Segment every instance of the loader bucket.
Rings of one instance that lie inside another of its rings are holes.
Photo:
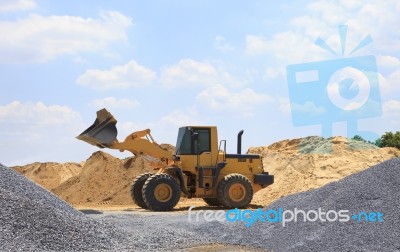
[[[84,141],[90,144],[103,148],[109,147],[116,139],[117,135],[117,130],[116,125],[117,121],[112,114],[105,109],[100,109],[102,110],[97,111],[97,117],[93,124],[79,135],[75,138]]]

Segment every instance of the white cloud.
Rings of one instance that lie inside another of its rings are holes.
[[[208,82],[214,83],[218,75],[217,71],[215,67],[208,63],[200,62],[190,59],[181,59],[178,64],[171,66],[165,67],[161,69],[161,73],[160,82],[166,86],[171,87],[187,86],[200,85],[206,85],[210,83]]]
[[[252,111],[254,106],[262,104],[268,102],[270,102],[274,99],[265,94],[260,94],[249,88],[244,89],[239,92],[235,93],[230,91],[222,85],[213,85],[198,94],[196,99],[202,103],[207,105],[211,109],[216,111],[229,110],[239,111],[248,116],[252,115]]]
[[[157,124],[160,125],[167,125],[172,126],[176,131],[178,127],[179,127],[187,125],[200,125],[199,121],[192,112],[186,112],[179,110],[174,110],[169,114],[161,118]]]
[[[311,38],[303,36],[302,34],[290,31],[280,33],[276,34],[272,39],[268,39],[260,36],[250,35],[246,36],[246,53],[250,56],[256,56],[268,54],[269,55],[273,55],[279,62],[292,63],[298,63],[302,61],[306,58],[309,60],[316,60],[321,59],[321,50],[313,44],[314,42]]]
[[[397,93],[400,89],[399,81],[400,77],[400,70],[397,70],[385,76],[379,73],[378,76],[380,87],[383,92],[387,94],[393,94],[393,91],[397,91]]]
[[[286,69],[283,67],[267,67],[265,71],[265,75],[262,77],[266,80],[274,79],[280,76],[282,76],[286,73]]]
[[[400,59],[395,56],[384,55],[380,55],[376,57],[378,68],[379,73],[378,74],[378,78],[380,86],[381,89],[384,94],[392,94],[395,89],[400,90],[399,80],[400,76]],[[384,73],[386,74],[381,74]]]
[[[36,5],[35,1],[31,0],[1,0],[0,3],[0,12],[9,12],[24,11],[32,9],[36,7]]]
[[[137,101],[124,98],[118,99],[114,97],[105,97],[107,98],[98,99],[91,101],[91,105],[99,109],[104,108],[110,108],[131,109],[140,106],[140,103]]]
[[[121,139],[127,135],[135,131],[141,130],[145,129],[140,127],[140,124],[133,122],[122,122],[124,123],[119,123],[120,126],[118,127],[122,130],[122,134],[119,134],[119,138],[121,138]]]
[[[283,112],[286,115],[290,115],[291,111],[291,107],[290,100],[288,98],[284,97],[280,97],[279,99],[278,97],[279,106],[279,110]]]
[[[372,54],[376,51],[387,56],[378,60],[397,64],[397,60],[394,56],[394,52],[400,51],[400,44],[398,39],[400,35],[400,30],[396,29],[391,32],[387,32],[390,27],[396,27],[400,22],[400,4],[397,0],[379,1],[365,1],[361,3],[357,1],[333,0],[320,0],[306,5],[307,14],[302,16],[297,16],[289,20],[290,27],[288,30],[280,32],[272,36],[266,37],[250,34],[246,36],[246,52],[248,56],[270,56],[274,61],[274,65],[267,74],[267,77],[275,77],[274,73],[278,71],[280,67],[290,64],[332,59],[333,58],[341,57],[341,45],[337,28],[338,25],[344,24],[348,25],[347,39],[345,47],[345,55],[355,48],[358,44],[366,35],[370,34],[374,40],[372,44],[356,52],[352,56]],[[319,36],[339,55],[336,56],[314,45],[314,43]]]
[[[400,68],[400,59],[395,56],[384,55],[380,55],[376,57],[378,66],[379,66],[379,69],[390,70],[396,70]]]
[[[392,100],[385,102],[383,105],[383,111],[384,113],[400,115],[400,101],[398,100]]]
[[[138,64],[137,62],[133,60],[124,65],[115,66],[108,70],[89,69],[83,74],[79,76],[76,82],[81,85],[89,87],[95,89],[103,90],[112,89],[124,89],[132,87],[139,87],[144,86],[148,84],[156,78],[156,75],[154,71]]]
[[[242,82],[237,80],[230,75],[226,70],[221,67],[214,65],[208,62],[201,62],[190,59],[182,59],[176,64],[171,66],[163,67],[161,71],[160,83],[169,88],[183,87],[204,86],[208,86],[216,84],[222,84],[222,83],[227,85],[238,86],[242,85]]]
[[[300,112],[304,114],[313,115],[318,115],[322,114],[326,112],[325,108],[321,107],[317,107],[314,103],[315,102],[308,101],[303,104],[301,104],[291,103],[291,108],[293,111]]]
[[[89,148],[88,144],[80,144],[75,137],[87,127],[82,121],[80,114],[69,107],[58,105],[46,105],[42,102],[32,103],[24,103],[17,101],[4,105],[0,105],[0,138],[3,142],[0,146],[1,158],[0,162],[9,165],[21,164],[38,161],[79,161],[85,158],[85,152],[89,154],[89,151],[81,151]]]
[[[339,24],[347,24],[349,28],[348,33],[347,44],[348,52],[356,46],[360,42],[362,38],[369,34],[373,37],[374,43],[370,48],[366,48],[359,52],[362,54],[368,53],[371,49],[381,52],[385,52],[389,55],[399,50],[400,46],[398,42],[400,31],[395,29],[391,32],[387,32],[387,28],[396,26],[400,21],[400,17],[398,13],[400,10],[400,3],[396,0],[379,1],[379,2],[370,0],[361,2],[339,0],[341,1],[331,1],[324,0],[312,3],[307,8],[312,12],[307,15],[312,17],[311,27],[321,26],[327,28],[330,34],[322,34],[325,38],[334,33],[330,30]],[[321,33],[326,33],[327,29],[319,29]],[[308,26],[306,30],[310,28]]]
[[[70,108],[65,106],[53,105],[47,106],[41,102],[33,103],[26,103],[24,104],[18,101],[14,101],[4,106],[0,106],[0,122],[5,123],[23,123],[47,125],[54,124],[72,123],[76,120],[80,120],[79,113],[75,112]]]
[[[0,41],[0,63],[42,62],[48,61],[62,55],[75,55],[82,52],[100,52],[107,53],[108,47],[114,42],[127,40],[127,29],[132,26],[132,22],[130,18],[116,11],[101,12],[101,19],[84,18],[76,16],[44,16],[32,14],[24,18],[13,21],[0,21],[0,29],[4,35]]]
[[[230,44],[227,42],[225,37],[219,35],[217,36],[216,36],[214,45],[216,49],[222,52],[227,52],[235,50],[235,47]]]

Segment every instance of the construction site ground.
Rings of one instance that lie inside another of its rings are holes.
[[[246,226],[246,222],[208,221],[203,218],[196,219],[197,212],[203,214],[208,210],[228,210],[220,208],[207,206],[202,199],[182,199],[172,212],[154,212],[136,207],[130,196],[130,186],[134,177],[141,173],[151,171],[151,167],[140,156],[121,160],[101,151],[95,152],[86,160],[80,163],[36,163],[9,168],[0,165],[0,234],[0,251],[30,251],[205,251],[400,251],[399,199],[400,177],[400,150],[393,148],[379,148],[370,144],[341,137],[326,139],[315,137],[284,140],[268,146],[250,148],[248,152],[262,155],[264,169],[275,176],[274,184],[255,193],[248,210],[265,209],[289,209],[300,208],[304,210],[323,209],[347,209],[352,213],[381,211],[384,215],[384,221],[375,223],[349,221],[345,223],[335,222],[300,222],[283,224],[258,221]],[[188,209],[195,206],[190,215]]]

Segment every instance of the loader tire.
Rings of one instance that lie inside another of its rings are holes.
[[[143,199],[142,192],[142,190],[143,186],[147,179],[153,175],[153,173],[145,173],[137,176],[132,183],[131,188],[131,197],[135,204],[142,208],[147,208],[147,206]]]
[[[163,173],[153,175],[147,179],[143,187],[142,192],[143,198],[146,205],[150,210],[157,211],[169,211],[173,209],[179,201],[180,197],[180,188],[177,182],[174,178],[167,174]]]
[[[210,206],[221,206],[221,204],[218,199],[219,198],[203,198],[204,201]]]
[[[252,185],[248,178],[241,174],[234,173],[225,176],[223,180],[220,181],[217,192],[218,197],[217,197],[222,206],[229,208],[243,208],[249,205],[252,199],[253,195],[253,190]]]

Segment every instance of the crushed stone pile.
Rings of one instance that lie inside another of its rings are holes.
[[[45,163],[36,162],[34,163],[22,166],[15,166],[11,168],[13,169],[46,188],[46,189],[51,190],[72,177],[79,175],[82,169],[82,164],[70,162],[64,163],[47,162]]]
[[[280,141],[267,147],[253,147],[248,150],[249,153],[255,153],[263,155],[263,161],[264,169],[275,176],[275,183],[261,190],[254,195],[252,203],[259,205],[267,205],[284,196],[320,187],[331,182],[337,181],[345,177],[368,168],[389,159],[400,157],[400,150],[393,148],[379,148],[371,144],[360,141],[351,140],[343,137],[334,137],[330,139],[326,139],[315,136],[304,138]]]
[[[111,226],[107,226],[101,223],[88,218],[54,195],[13,170],[0,164],[0,251],[84,251],[93,250],[91,251],[106,250],[114,247],[119,236],[118,231]]]
[[[360,221],[352,219],[348,222],[299,222],[294,225],[288,224],[288,230],[283,227],[272,232],[275,239],[279,239],[279,244],[270,247],[277,251],[284,247],[294,251],[361,251],[400,251],[400,245],[400,173],[400,158],[396,158],[387,161],[328,185],[318,189],[289,196],[272,204],[267,208],[274,209],[292,209],[297,208],[305,210],[314,210],[320,207],[326,210],[349,210],[350,215],[362,212],[379,212],[383,214],[384,222],[366,222],[363,216]]]
[[[223,224],[216,222],[202,224],[199,229],[208,228],[210,237],[217,237],[222,242],[230,244],[245,244],[249,246],[254,246],[276,252],[287,251],[400,251],[400,158],[396,158],[384,162],[360,172],[349,176],[337,182],[330,183],[320,188],[287,196],[266,207],[265,210],[274,209],[293,210],[297,208],[305,211],[322,209],[326,211],[331,210],[348,210],[350,216],[364,212],[379,212],[383,214],[383,222],[375,221],[366,222],[363,216],[360,222],[351,218],[347,222],[331,221],[310,221],[304,222],[300,213],[298,222],[287,222],[284,228],[281,223],[262,222],[258,221],[248,228],[241,222]]]

